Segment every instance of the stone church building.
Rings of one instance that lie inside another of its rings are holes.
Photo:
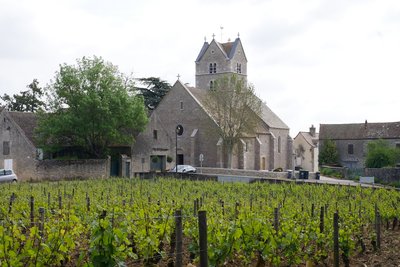
[[[145,131],[139,134],[132,149],[132,172],[164,171],[174,167],[177,159],[177,164],[187,164],[197,166],[222,168],[227,166],[223,151],[223,143],[216,130],[217,125],[210,114],[204,107],[203,102],[208,89],[213,88],[215,80],[224,75],[235,73],[247,81],[247,59],[240,38],[232,42],[220,43],[214,39],[209,43],[205,41],[195,62],[196,68],[196,87],[191,87],[178,80],[152,113]],[[257,133],[253,136],[248,136],[241,138],[240,142],[234,150],[232,157],[232,168],[254,170],[272,170],[278,168],[291,169],[293,165],[293,141],[289,134],[289,127],[270,109],[263,102]],[[179,124],[184,128],[181,136],[176,135],[176,128]]]

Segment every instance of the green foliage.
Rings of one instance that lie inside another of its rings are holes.
[[[339,163],[339,156],[336,144],[333,140],[327,139],[329,140],[325,140],[320,151],[319,152],[319,165],[330,165],[335,164],[335,165]]]
[[[174,160],[173,159],[172,157],[168,155],[167,158],[167,162],[170,163]]]
[[[236,74],[227,75],[219,79],[214,82],[215,85],[213,89],[208,90],[206,98],[204,102],[206,108],[214,119],[218,126],[216,128],[220,137],[222,138],[226,150],[227,162],[227,167],[231,168],[231,160],[233,148],[239,141],[241,137],[255,134],[262,112],[262,102],[255,94],[254,87],[246,84],[244,80]]]
[[[339,178],[344,178],[344,177],[343,173],[337,170],[329,168],[321,168],[321,171],[320,171],[323,176]]]
[[[144,99],[145,105],[151,110],[156,108],[164,96],[168,93],[171,88],[171,86],[168,82],[164,81],[157,77],[151,77],[147,78],[141,78],[137,80],[146,87],[136,87],[136,90],[140,91],[140,95],[142,95]]]
[[[65,147],[79,147],[91,158],[104,158],[108,153],[109,146],[117,144],[132,144],[134,140],[134,135],[143,130],[147,121],[147,117],[142,97],[132,94],[134,86],[133,80],[120,73],[117,67],[97,57],[89,58],[85,57],[77,61],[77,65],[70,65],[64,64],[60,66],[60,70],[56,73],[55,80],[48,88],[49,113],[39,112],[39,120],[36,135],[39,146],[43,147],[47,151],[53,152]]]
[[[45,103],[40,99],[43,97],[44,93],[41,87],[39,87],[39,83],[37,79],[35,79],[27,86],[29,89],[25,91],[21,91],[20,94],[15,94],[12,96],[5,94],[2,96],[0,98],[7,109],[11,111],[30,112],[35,112],[45,108]]]
[[[333,213],[339,211],[339,248],[344,262],[359,253],[359,240],[369,245],[374,239],[375,206],[379,210],[383,223],[399,217],[400,191],[379,188],[371,188],[336,186],[319,184],[221,183],[209,181],[188,181],[168,178],[147,180],[114,178],[95,180],[8,184],[0,184],[0,266],[152,266],[166,266],[174,244],[174,210],[181,209],[182,215],[185,255],[187,243],[196,265],[199,255],[199,238],[198,217],[193,215],[193,199],[201,199],[199,209],[207,211],[208,253],[210,266],[222,266],[226,262],[235,262],[236,266],[256,265],[261,266],[301,266],[306,261],[314,262],[316,266],[332,266]],[[29,205],[30,195],[34,197],[35,203],[33,227],[30,220]],[[324,230],[320,231],[319,207],[324,207]],[[45,207],[44,220],[39,220],[38,207]],[[274,207],[278,208],[278,227],[274,227]],[[60,197],[63,202],[62,208],[57,204]],[[10,202],[10,197],[14,192],[15,198]]]
[[[367,154],[365,164],[366,168],[370,168],[395,167],[397,162],[400,160],[400,150],[394,147],[390,147],[389,143],[384,140],[375,140],[377,141],[372,141],[367,144]]]

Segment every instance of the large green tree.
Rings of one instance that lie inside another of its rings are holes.
[[[365,167],[371,168],[394,167],[400,159],[400,149],[393,147],[391,147],[387,141],[380,139],[381,140],[372,141],[367,144],[367,154],[365,163]]]
[[[205,107],[210,113],[219,127],[216,128],[219,135],[223,140],[227,162],[226,167],[231,169],[232,163],[232,155],[234,147],[239,143],[240,138],[248,136],[254,135],[262,113],[262,102],[255,94],[254,87],[248,84],[236,74],[224,76],[214,82],[213,89],[208,90],[204,103]]]
[[[322,147],[319,153],[319,165],[325,165],[323,164],[331,165],[338,164],[339,162],[339,154],[337,149],[336,144],[333,140],[329,139],[323,142]]]
[[[44,95],[43,88],[39,87],[39,83],[37,79],[33,79],[33,81],[27,86],[28,90],[22,91],[18,94],[15,94],[12,96],[5,94],[2,96],[0,98],[7,109],[11,111],[31,112],[35,112],[41,109],[45,109],[45,104],[42,100]]]
[[[142,86],[136,88],[144,98],[145,104],[150,110],[155,109],[164,96],[168,93],[171,88],[171,85],[167,82],[163,80],[162,80],[158,77],[150,77],[148,78],[139,78],[138,80]]]
[[[77,61],[76,65],[62,64],[55,76],[55,80],[47,87],[48,103],[48,113],[40,113],[36,134],[38,142],[45,150],[56,151],[62,148],[71,147],[82,149],[88,157],[97,158],[103,158],[108,154],[110,145],[131,144],[134,140],[134,135],[143,130],[147,121],[147,115],[142,96],[134,95],[134,81],[120,72],[117,67],[99,57],[89,58],[85,57]]]

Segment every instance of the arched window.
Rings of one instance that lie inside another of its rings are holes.
[[[210,81],[210,89],[214,89],[214,82],[212,81]]]
[[[213,65],[213,73],[216,73],[217,64],[215,62]]]
[[[210,74],[213,73],[213,65],[211,62],[209,65],[209,72]]]
[[[278,153],[281,153],[281,138],[279,135],[278,140]]]

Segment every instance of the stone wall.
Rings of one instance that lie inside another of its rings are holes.
[[[287,178],[289,173],[285,172],[274,172],[266,171],[248,170],[236,169],[214,168],[208,168],[204,167],[202,168],[197,167],[197,173],[215,175],[222,175],[243,176],[259,177],[274,178]]]
[[[64,179],[87,178],[108,178],[110,175],[110,159],[87,159],[83,160],[49,160],[37,161],[36,168],[36,172],[37,174],[36,179],[43,180],[57,180]]]
[[[387,184],[388,183],[399,183],[400,185],[400,168],[365,168],[364,173],[365,171],[365,176],[371,176],[375,177],[375,182]]]

